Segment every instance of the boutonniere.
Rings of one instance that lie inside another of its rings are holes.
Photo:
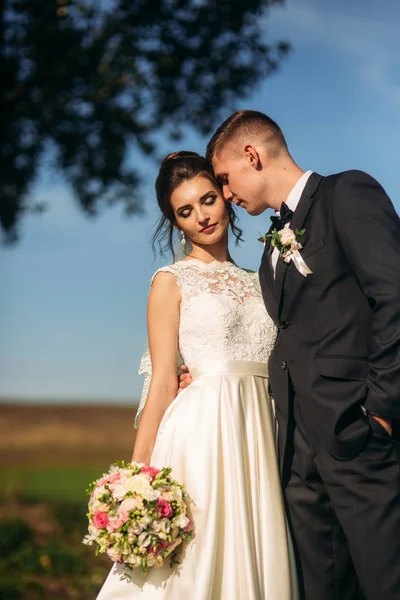
[[[299,272],[305,277],[312,273],[312,272],[306,264],[299,252],[303,247],[300,241],[300,237],[305,233],[305,229],[297,229],[294,231],[289,228],[284,228],[280,230],[273,229],[272,232],[267,234],[258,240],[265,244],[266,240],[270,237],[271,241],[271,245],[279,250],[280,255],[286,263],[290,263],[291,260]]]

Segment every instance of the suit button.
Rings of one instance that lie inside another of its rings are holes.
[[[284,370],[287,368],[287,364],[286,361],[282,361],[281,365],[281,369]]]
[[[278,323],[278,327],[281,329],[285,329],[287,328],[289,323],[286,321],[281,321]]]

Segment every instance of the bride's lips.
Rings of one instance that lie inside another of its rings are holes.
[[[209,234],[213,233],[217,225],[217,222],[216,224],[212,224],[204,228],[199,232]]]

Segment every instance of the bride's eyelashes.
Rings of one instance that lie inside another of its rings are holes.
[[[188,208],[181,209],[181,211],[179,211],[179,217],[186,218],[188,218],[192,212],[193,209],[190,207],[186,207]],[[203,203],[204,205],[209,206],[213,205],[216,201],[217,199],[217,195],[210,195]]]

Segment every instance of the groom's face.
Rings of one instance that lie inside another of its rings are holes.
[[[267,207],[263,198],[265,194],[262,178],[259,171],[254,168],[246,155],[235,154],[223,148],[218,154],[213,156],[212,163],[216,177],[222,186],[223,192],[225,199],[245,209],[250,215],[255,216],[261,214]]]

